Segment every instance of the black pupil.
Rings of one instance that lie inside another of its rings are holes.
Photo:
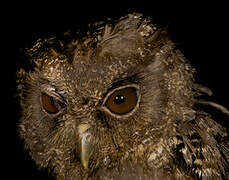
[[[125,97],[122,95],[117,95],[114,99],[114,103],[117,104],[121,104],[125,101]]]

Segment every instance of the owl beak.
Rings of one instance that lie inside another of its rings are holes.
[[[89,125],[87,124],[82,124],[78,126],[78,130],[80,138],[80,156],[81,162],[83,166],[87,171],[88,169],[89,159],[92,154],[93,150],[92,136],[90,132],[88,131],[89,127]]]

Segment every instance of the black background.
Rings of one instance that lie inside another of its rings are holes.
[[[74,27],[80,27],[84,26],[88,23],[109,17],[114,18],[133,12],[137,12],[142,13],[146,16],[150,16],[163,24],[169,24],[169,29],[173,39],[184,54],[191,62],[197,71],[197,77],[198,82],[212,89],[214,93],[212,100],[229,108],[228,65],[228,21],[227,4],[215,3],[208,2],[204,3],[170,2],[169,4],[165,1],[157,2],[153,2],[136,1],[135,5],[122,2],[105,1],[100,3],[85,2],[85,4],[76,2],[70,4],[66,1],[61,3],[56,2],[42,3],[41,1],[33,2],[29,3],[19,4],[12,3],[1,7],[3,11],[1,25],[2,30],[1,37],[2,50],[1,61],[4,63],[2,67],[2,83],[1,90],[3,90],[2,96],[4,97],[3,107],[2,130],[3,133],[1,149],[3,149],[2,157],[5,161],[3,166],[8,178],[27,179],[46,179],[47,175],[46,171],[37,169],[34,162],[30,160],[28,154],[24,152],[22,144],[18,138],[16,129],[20,113],[18,105],[15,97],[16,83],[16,78],[15,73],[20,63],[20,51],[26,46],[28,46],[38,38],[54,33],[62,33]],[[221,123],[228,126],[229,119],[219,113],[215,112],[216,116],[221,119]],[[6,121],[7,129],[5,126]]]

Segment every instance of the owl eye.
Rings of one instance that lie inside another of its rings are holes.
[[[45,112],[51,115],[57,115],[65,109],[66,105],[62,99],[58,96],[56,94],[54,95],[49,95],[45,93],[42,93],[41,96],[41,100],[42,106]]]
[[[139,97],[138,96],[138,92],[136,87],[128,86],[127,87],[123,87],[115,89],[115,90],[108,94],[104,104],[104,107],[111,113],[113,113],[117,115],[125,115],[131,112],[136,108],[138,101]]]

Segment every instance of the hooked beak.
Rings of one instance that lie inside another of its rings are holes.
[[[92,156],[93,149],[92,136],[90,132],[89,131],[90,126],[87,124],[80,124],[78,127],[78,131],[80,138],[80,142],[79,140],[80,146],[79,145],[80,149],[80,156],[81,162],[83,166],[87,171],[88,169],[88,165],[91,154]]]

